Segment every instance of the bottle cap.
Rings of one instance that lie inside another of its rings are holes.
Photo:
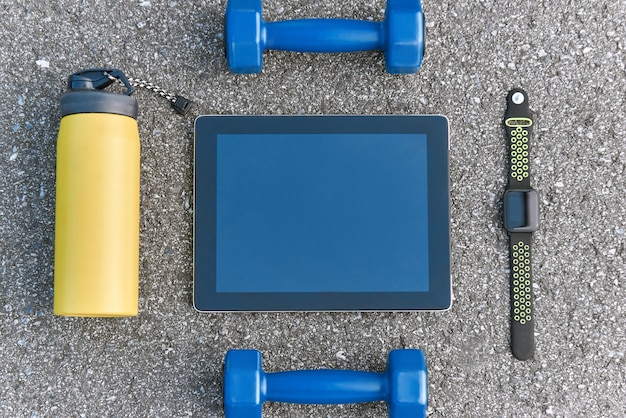
[[[81,113],[104,113],[125,115],[137,120],[138,108],[138,103],[131,95],[133,90],[129,82],[121,71],[116,69],[88,69],[70,75],[68,82],[69,91],[62,96],[60,105],[62,117],[67,115]],[[124,94],[118,94],[104,91],[102,90],[118,80],[128,88]]]

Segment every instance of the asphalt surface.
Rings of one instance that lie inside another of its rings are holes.
[[[223,356],[229,348],[245,347],[263,350],[265,370],[330,367],[383,371],[388,350],[401,347],[420,347],[426,354],[429,370],[429,417],[626,417],[625,312],[626,170],[626,3],[620,0],[578,1],[423,1],[427,30],[427,53],[420,73],[407,76],[387,75],[381,52],[329,55],[266,52],[264,73],[240,77],[227,71],[223,45],[224,1],[54,1],[0,0],[0,414],[4,417],[222,417],[221,381]],[[453,308],[444,313],[335,313],[201,314],[192,308],[192,227],[193,119],[200,114],[394,114],[446,114],[451,128],[450,172]],[[141,157],[140,312],[136,318],[114,319],[63,318],[52,315],[56,139],[59,122],[59,101],[70,73],[87,67],[115,67],[192,99],[196,105],[187,117],[178,116],[154,93],[138,89]],[[533,184],[540,193],[541,227],[534,240],[536,355],[525,363],[512,358],[508,344],[508,241],[500,222],[506,177],[506,151],[502,119],[507,91],[515,86],[526,89],[537,117],[531,164]],[[281,1],[264,1],[266,20],[321,16],[382,20],[385,2]],[[266,417],[385,417],[383,403],[337,406],[264,405]]]

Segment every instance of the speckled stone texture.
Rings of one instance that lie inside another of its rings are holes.
[[[221,385],[223,356],[228,349],[241,347],[262,349],[266,371],[321,367],[384,370],[387,351],[397,347],[423,348],[429,366],[429,417],[626,417],[625,312],[626,170],[626,3],[621,0],[575,1],[423,1],[427,30],[426,55],[420,73],[406,76],[387,75],[381,52],[326,55],[266,52],[263,74],[234,76],[227,70],[224,53],[223,15],[226,1],[0,0],[0,417],[222,417]],[[453,308],[444,313],[324,313],[200,314],[192,308],[193,120],[198,114],[393,114],[446,114],[451,126],[450,174]],[[195,106],[187,117],[177,116],[160,96],[139,88],[135,94],[140,104],[141,173],[140,313],[137,318],[113,319],[60,318],[52,315],[56,138],[59,122],[59,101],[70,73],[87,67],[114,67],[194,100]],[[507,91],[515,86],[525,88],[537,115],[531,162],[533,186],[540,192],[541,228],[534,237],[536,353],[532,360],[520,362],[509,352],[508,239],[501,225],[502,197],[506,183],[506,146],[502,121]],[[264,1],[265,20],[305,17],[340,17],[381,20],[385,6],[383,1]],[[387,412],[383,403],[337,406],[264,405],[265,417],[384,417]]]

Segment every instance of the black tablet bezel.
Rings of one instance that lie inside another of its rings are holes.
[[[233,116],[211,115],[198,117],[195,122],[194,171],[194,276],[193,303],[197,311],[377,311],[446,310],[451,304],[449,210],[448,131],[448,119],[439,115],[322,116]],[[216,244],[216,180],[217,136],[221,134],[286,134],[425,134],[427,139],[429,246],[429,290],[425,292],[339,292],[220,293],[216,292],[215,262]]]

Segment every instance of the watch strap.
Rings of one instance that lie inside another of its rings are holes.
[[[507,109],[504,122],[507,135],[508,143],[510,168],[509,173],[509,180],[508,184],[510,189],[530,189],[529,157],[530,151],[530,139],[533,128],[533,118],[528,103],[528,98],[526,92],[520,89],[515,89],[508,93],[507,102]]]
[[[534,320],[531,263],[531,233],[510,233],[510,269],[511,331],[511,349],[514,356],[522,361],[532,357],[534,350]]]

